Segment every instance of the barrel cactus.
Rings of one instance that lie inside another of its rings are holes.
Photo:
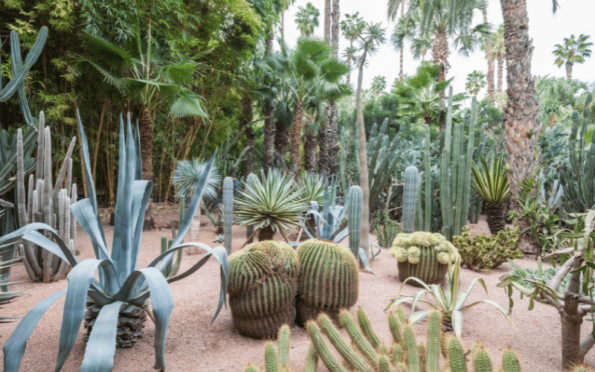
[[[354,305],[358,299],[359,281],[358,263],[349,249],[332,241],[319,239],[310,239],[301,244],[297,252],[302,272],[299,281],[297,303],[297,321],[301,324],[305,324],[309,320],[317,318],[319,313],[324,312],[338,323],[338,316],[341,309],[348,308]]]
[[[399,280],[403,281],[410,277],[415,277],[420,279],[427,284],[439,284],[443,282],[446,274],[449,262],[454,262],[458,256],[458,252],[454,246],[442,235],[437,233],[421,232],[416,232],[410,234],[404,233],[398,234],[393,243],[390,252],[393,257],[397,259],[399,275]],[[415,285],[418,283],[412,280],[410,284]]]
[[[241,334],[249,337],[263,339],[276,337],[280,327],[284,324],[293,324],[296,316],[295,299],[297,291],[297,282],[300,270],[297,254],[294,249],[285,243],[273,241],[262,241],[247,246],[229,257],[230,275],[228,291],[234,324]]]

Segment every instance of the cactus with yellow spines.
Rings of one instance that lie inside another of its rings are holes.
[[[308,321],[306,325],[306,329],[313,345],[323,362],[330,372],[347,372],[347,370],[341,366],[331,353],[326,344],[323,337],[319,327],[314,321]]]
[[[265,371],[268,372],[279,372],[277,354],[274,346],[272,342],[268,341],[265,345]]]
[[[396,344],[393,345],[392,356],[392,363],[396,365],[404,360],[403,354],[403,350],[401,346],[402,345]]]
[[[427,346],[428,344],[426,362],[425,364],[427,372],[439,372],[440,341],[442,322],[442,317],[439,312],[435,311],[429,315],[429,319],[427,331]]]
[[[367,371],[371,372],[372,370],[360,356],[342,339],[330,318],[325,314],[321,314],[318,319],[318,321],[324,333],[342,356],[352,367],[359,371],[367,372]]]
[[[382,343],[378,349],[378,350],[380,354],[389,355],[389,351],[387,346],[383,343]]]
[[[297,310],[298,315],[297,319],[299,323],[304,324],[309,320],[316,319],[322,311],[337,323],[339,323],[339,310],[349,308],[357,302],[359,287],[359,273],[357,261],[351,251],[347,248],[331,241],[318,239],[311,239],[302,243],[297,250],[301,269],[301,273],[298,283]]]
[[[272,241],[264,241],[251,244],[233,254],[229,258],[230,275],[228,291],[234,324],[241,334],[249,337],[266,339],[276,337],[280,327],[284,324],[292,325],[296,317],[295,298],[297,291],[297,283],[300,272],[299,262],[295,250],[285,243]]]
[[[379,359],[379,369],[378,367],[379,372],[391,372],[391,368],[389,360],[387,356],[386,355],[382,355]]]
[[[390,331],[393,337],[393,341],[398,344],[404,345],[404,341],[402,333],[401,324],[399,320],[397,315],[394,314],[396,313],[391,313],[388,318]],[[402,309],[399,305],[398,309]]]
[[[257,367],[251,364],[249,364],[246,368],[245,372],[258,372],[258,371]]]
[[[291,332],[289,326],[285,323],[280,329],[278,335],[278,353],[279,363],[282,369],[285,368],[286,370],[289,365],[289,360],[290,338]]]
[[[484,346],[480,344],[476,344],[474,347],[473,356],[473,362],[474,372],[493,372],[493,369],[491,359],[487,351]]]
[[[448,351],[451,370],[453,372],[467,372],[467,368],[465,356],[465,351],[461,341],[457,338],[450,338]]]
[[[309,347],[307,354],[305,365],[304,372],[316,372],[317,370],[319,357],[313,344],[312,343]]]
[[[370,342],[375,349],[379,348],[381,344],[370,323],[369,319],[367,315],[363,309],[359,308],[357,312],[357,316],[359,325],[363,332],[365,336]]]
[[[340,313],[341,324],[343,325],[346,330],[352,341],[368,361],[375,364],[378,359],[378,354],[374,348],[369,342],[356,327],[350,315],[349,311],[343,309]]]
[[[426,372],[426,368],[427,358],[425,345],[421,342],[418,345],[417,349],[419,358],[420,372]]]
[[[391,255],[396,259],[399,273],[399,280],[403,281],[410,277],[417,277],[427,284],[439,284],[443,282],[448,269],[449,262],[454,263],[459,255],[457,249],[440,234],[427,232],[415,232],[408,234],[402,233],[397,236],[393,242],[393,246],[390,251]],[[415,282],[410,282],[410,284],[420,286]]]
[[[514,350],[509,346],[504,352],[502,358],[502,368],[504,372],[521,372],[520,362]]]
[[[442,356],[446,359],[450,358],[449,357],[449,346],[450,338],[447,334],[442,334],[440,338],[440,349]]]
[[[409,367],[409,372],[420,372],[420,363],[415,334],[410,324],[405,324],[403,327],[403,332],[404,344],[406,351],[407,358],[407,362]]]

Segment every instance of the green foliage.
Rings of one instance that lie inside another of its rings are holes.
[[[453,237],[453,243],[461,256],[463,263],[469,268],[475,271],[488,271],[499,266],[508,260],[519,259],[523,257],[522,252],[516,248],[519,237],[519,227],[512,228],[510,227],[500,231],[495,235],[487,235],[480,233],[471,239],[470,228],[464,225],[462,234],[458,236]]]
[[[381,247],[388,248],[392,247],[392,243],[396,237],[401,231],[401,227],[397,221],[391,219],[387,210],[385,208],[383,211],[382,218],[378,218],[376,219],[374,228],[376,231],[378,242]],[[379,223],[382,222],[382,224]]]
[[[489,166],[483,154],[480,154],[480,159],[481,171],[474,163],[472,166],[473,182],[471,186],[484,202],[494,204],[500,204],[506,202],[511,196],[507,175],[506,167],[503,154],[493,159]]]
[[[481,71],[475,70],[469,74],[468,74],[466,83],[465,88],[469,93],[475,95],[476,97],[481,89],[485,88],[486,84],[486,75]]]
[[[298,183],[298,187],[302,192],[302,197],[304,201],[309,202],[313,201],[319,204],[323,203],[323,194],[326,186],[323,177],[316,173],[304,172],[299,177]]]
[[[177,254],[175,262],[173,260],[169,262],[165,269],[163,273],[166,278],[174,277],[178,272],[181,264],[183,251],[179,250]],[[174,226],[174,219],[170,220],[172,232],[172,239],[168,239],[164,235],[161,239],[161,253],[163,253],[172,247],[172,245],[177,236],[177,233]],[[186,196],[180,196],[179,203],[179,214],[178,223],[184,220],[184,217],[186,213]]]
[[[589,42],[590,36],[582,34],[577,37],[571,34],[570,38],[564,38],[564,42],[562,46],[561,44],[556,44],[553,53],[557,58],[555,59],[555,63],[559,68],[564,64],[571,65],[575,63],[584,63],[586,58],[590,57],[592,52],[590,48],[594,43]]]
[[[316,27],[320,24],[318,18],[320,14],[319,10],[310,3],[306,3],[306,7],[299,6],[297,15],[295,20],[302,35],[307,37],[311,35]]]
[[[189,160],[179,160],[176,164],[172,179],[172,183],[178,190],[178,196],[190,198],[196,188],[201,182],[207,167],[207,163],[196,158]],[[221,177],[217,168],[213,167],[206,175],[206,185],[203,194],[204,201],[214,201],[217,197],[217,191],[221,181]]]
[[[18,261],[14,258],[14,253],[10,251],[14,249],[14,245],[6,245],[4,244],[7,239],[4,237],[0,237],[0,255],[2,259],[0,262],[0,304],[1,308],[17,297],[24,293],[20,291],[9,291],[9,286],[16,283],[11,283],[9,280],[10,268]],[[13,317],[7,316],[0,316],[0,324],[10,322]]]

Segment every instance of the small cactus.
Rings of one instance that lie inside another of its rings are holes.
[[[283,368],[289,365],[289,357],[290,341],[290,337],[291,333],[290,328],[286,323],[279,329],[278,340],[278,352],[279,362],[282,368]]]
[[[478,345],[478,347],[474,348],[473,359],[474,372],[493,372],[493,370],[490,356],[483,346],[484,345]]]
[[[378,367],[379,372],[391,372],[391,370],[389,360],[387,356],[386,355],[382,355],[379,359],[379,369]]]
[[[330,372],[347,372],[347,370],[341,366],[337,360],[333,356],[325,342],[319,328],[314,321],[309,321],[306,325],[306,329],[310,337],[311,341],[315,348],[318,355],[319,355],[323,362]]]
[[[268,372],[278,372],[279,370],[276,350],[272,342],[267,342],[265,346],[265,371]]]
[[[439,372],[440,341],[442,322],[442,318],[441,313],[437,311],[433,311],[429,316],[429,319],[427,331],[427,351],[426,364],[425,364],[427,372]]]
[[[393,337],[393,341],[398,344],[404,345],[404,340],[403,338],[401,326],[399,321],[394,313],[391,313],[388,318],[389,322],[389,327]]]
[[[305,364],[304,372],[315,372],[317,371],[318,363],[318,355],[315,348],[313,344],[311,344],[308,350],[308,351]]]
[[[403,228],[403,232],[409,234],[414,232],[414,227],[417,203],[418,191],[418,180],[419,182],[418,169],[414,166],[409,166],[405,171],[404,181],[403,204],[403,219],[402,224]]]
[[[409,366],[409,372],[421,372],[420,363],[415,334],[410,324],[405,324],[403,328],[403,334],[406,350],[407,357],[407,361]]]
[[[420,342],[417,349],[418,351],[419,362],[420,368],[420,372],[426,372],[426,365],[427,361],[426,356],[427,358],[425,345],[421,342]]]
[[[374,348],[380,347],[380,341],[374,331],[370,323],[367,315],[364,310],[360,308],[357,312],[358,322],[363,332],[366,337],[370,342]]]
[[[504,372],[521,372],[520,362],[514,350],[509,346],[504,352],[502,358],[502,368]]]
[[[258,372],[258,371],[257,367],[251,364],[248,364],[246,368],[245,372]]]
[[[345,328],[352,341],[363,355],[366,359],[372,363],[376,363],[378,359],[378,354],[369,342],[355,326],[354,322],[351,318],[349,311],[343,309],[340,313],[341,323]]]
[[[396,345],[393,345],[392,358],[392,363],[396,365],[404,360],[403,355],[403,351],[402,347],[398,344],[394,344]]]
[[[347,362],[356,370],[364,372],[368,371],[371,372],[372,370],[360,356],[355,352],[351,348],[340,336],[331,319],[325,314],[321,314],[318,321],[321,326],[323,331],[335,347]]]
[[[463,346],[461,342],[458,338],[451,338],[449,345],[449,355],[451,370],[453,372],[467,372],[467,367],[465,357],[465,352]]]

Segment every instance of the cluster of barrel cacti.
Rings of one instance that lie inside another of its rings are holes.
[[[421,232],[416,232],[410,234],[404,233],[398,234],[394,241],[390,252],[393,257],[397,259],[399,274],[399,280],[403,281],[409,277],[416,277],[428,284],[438,284],[443,281],[447,271],[449,262],[453,264],[458,256],[458,250],[442,235],[437,233]]]
[[[17,193],[19,226],[23,227],[30,223],[37,222],[45,223],[53,227],[67,245],[70,251],[74,254],[76,237],[76,221],[69,207],[77,202],[77,185],[72,183],[72,153],[77,139],[73,137],[64,159],[63,164],[56,182],[52,185],[52,153],[50,128],[45,126],[44,115],[42,111],[39,120],[39,134],[37,152],[37,167],[35,175],[31,174],[28,181],[28,191],[25,187],[25,176],[22,137],[19,132],[17,147]],[[19,247],[22,254],[25,267],[30,279],[34,281],[42,280],[46,282],[55,281],[65,278],[71,268],[69,264],[46,250],[40,248],[29,241],[23,241]],[[51,234],[46,236],[51,239]]]
[[[304,368],[305,372],[316,372],[320,359],[330,372],[345,372],[349,370],[364,372],[436,372],[446,370],[453,372],[463,372],[472,371],[476,372],[493,371],[492,359],[489,353],[481,343],[475,343],[471,351],[471,368],[469,368],[466,357],[468,353],[460,339],[443,335],[441,314],[437,311],[429,313],[426,344],[417,341],[413,327],[406,321],[403,309],[399,307],[387,317],[392,337],[390,345],[382,342],[371,325],[367,314],[361,309],[357,310],[358,329],[349,311],[343,310],[340,314],[340,323],[346,330],[351,342],[344,341],[337,330],[336,325],[326,314],[321,314],[316,321],[309,321],[306,328],[311,341]],[[265,346],[265,372],[293,371],[289,358],[290,328],[285,324],[279,331],[279,349],[277,354],[274,344],[268,341]],[[501,372],[521,372],[521,364],[514,350],[509,347],[503,352]],[[340,363],[330,350],[326,338],[345,360]],[[254,372],[260,370],[254,365],[249,363],[245,372]],[[444,356],[441,364],[440,355]]]

